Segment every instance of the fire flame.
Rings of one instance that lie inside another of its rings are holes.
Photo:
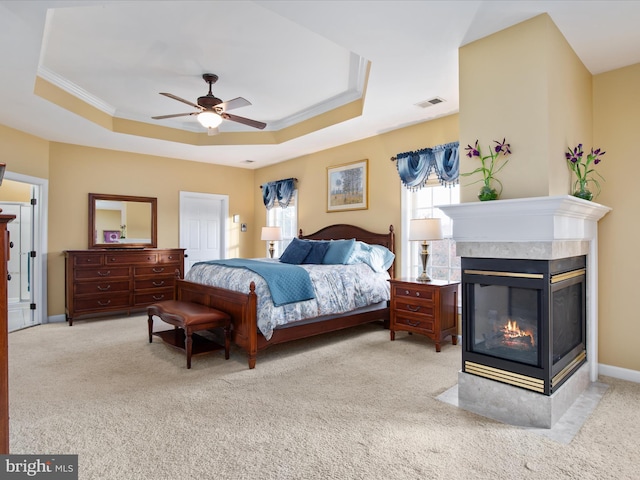
[[[534,343],[534,336],[532,331],[528,330],[521,330],[518,326],[516,321],[508,320],[507,324],[503,328],[502,330],[506,340],[519,338],[522,337],[530,337],[531,347],[535,346]]]

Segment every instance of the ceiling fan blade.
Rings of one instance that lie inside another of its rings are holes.
[[[159,120],[160,119],[165,119],[178,117],[185,116],[195,115],[201,113],[199,112],[193,112],[189,113],[186,113],[174,114],[158,116],[150,117],[153,119]]]
[[[173,99],[194,107],[201,110],[203,108],[202,107],[185,99],[182,98],[169,93],[160,92],[160,94]]]
[[[238,116],[226,113],[222,113],[221,116],[225,119],[250,126],[255,128],[262,129],[266,128],[266,123],[261,122],[254,120]]]
[[[246,106],[253,105],[249,101],[241,97],[239,97],[216,105],[215,109],[221,109],[222,112]]]

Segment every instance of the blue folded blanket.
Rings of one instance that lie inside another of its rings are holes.
[[[294,265],[277,262],[271,262],[247,259],[234,258],[232,259],[212,260],[195,263],[216,264],[234,268],[244,268],[252,271],[259,275],[264,279],[268,286],[275,306],[279,306],[315,298],[314,288],[308,273],[304,268]]]

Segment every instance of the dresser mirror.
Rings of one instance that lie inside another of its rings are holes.
[[[147,197],[101,194],[89,193],[89,220],[88,225],[89,249],[115,248],[119,249],[128,248],[157,248],[157,197]]]

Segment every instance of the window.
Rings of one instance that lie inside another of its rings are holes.
[[[267,211],[266,226],[280,226],[282,230],[282,240],[274,242],[274,258],[279,257],[293,239],[298,236],[297,215],[297,189],[296,189],[287,208],[281,208],[276,199],[274,206]],[[265,256],[269,257],[267,241],[265,242]]]
[[[413,218],[441,218],[444,240],[429,242],[429,256],[427,268],[427,274],[433,279],[452,281],[461,281],[460,257],[456,257],[456,249],[455,242],[452,238],[452,221],[436,205],[459,204],[460,185],[449,187],[439,185],[423,188],[413,192],[403,187],[403,214],[402,239],[408,238],[409,220]],[[402,278],[416,278],[422,271],[420,256],[421,247],[420,242],[408,241],[403,244]]]

